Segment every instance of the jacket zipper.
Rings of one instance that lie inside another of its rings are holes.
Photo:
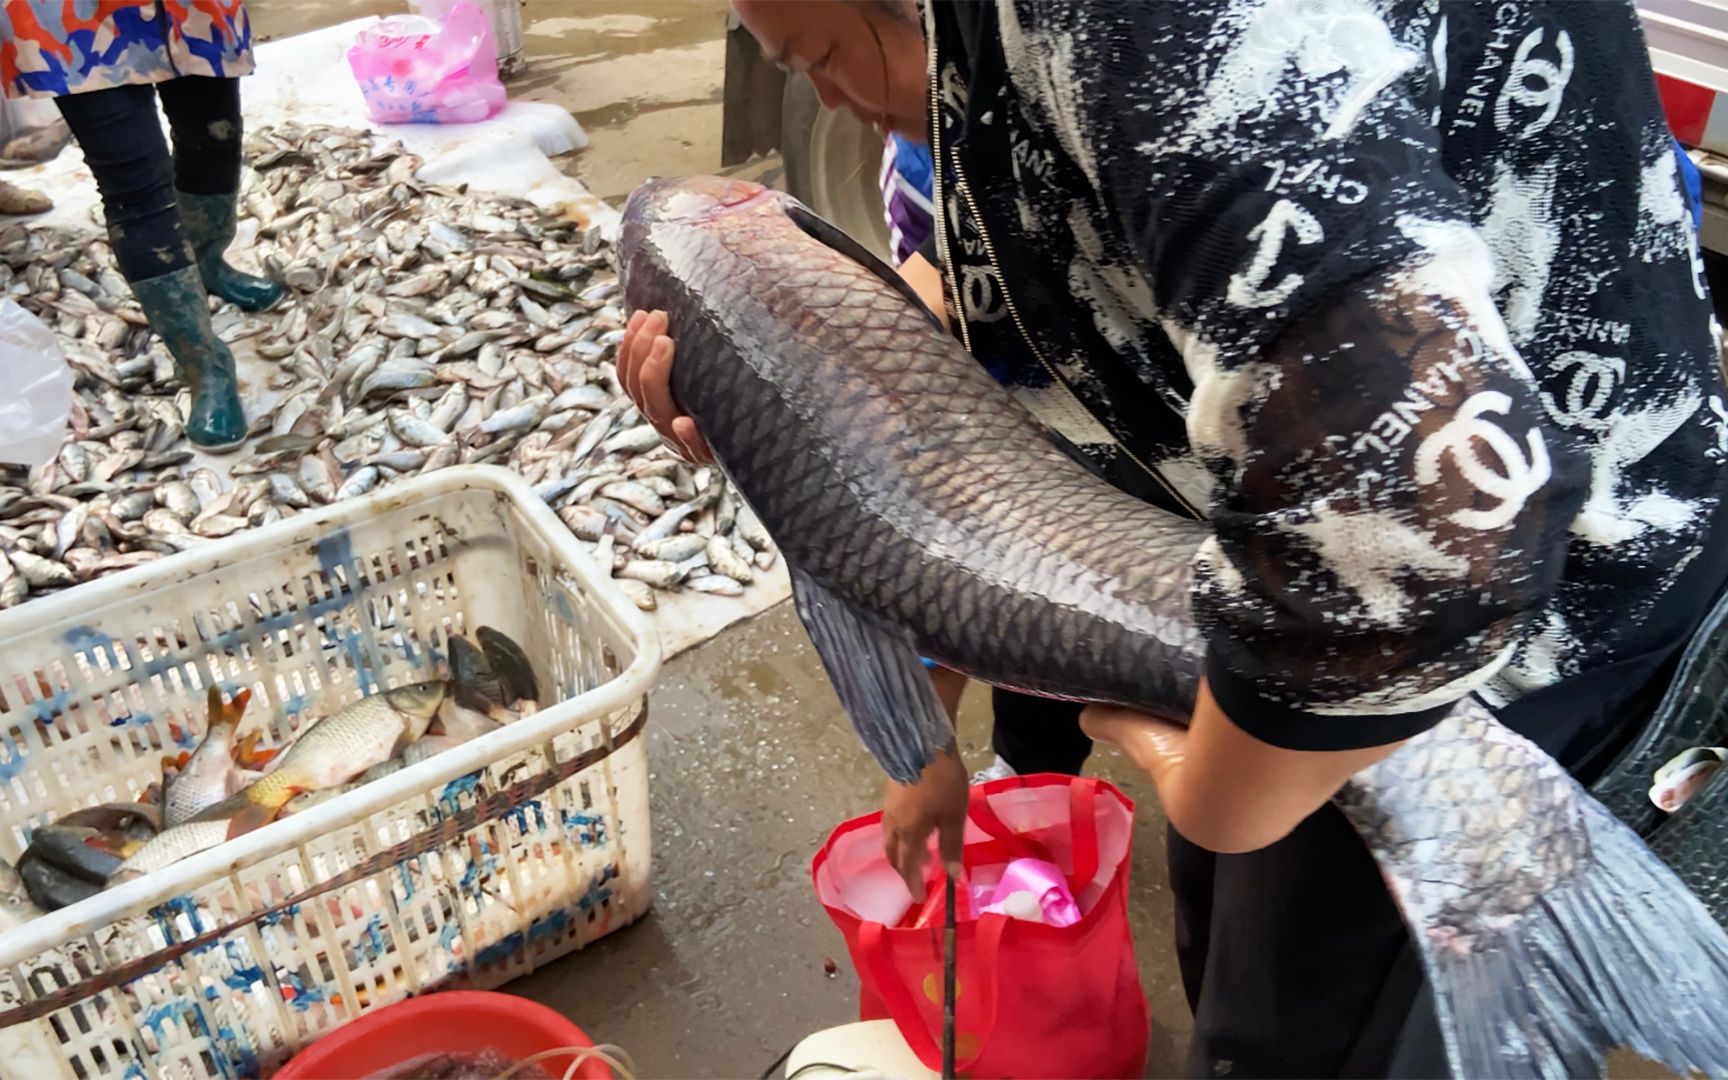
[[[969,354],[973,352],[963,299],[949,245],[944,192],[941,107],[938,84],[939,65],[933,22],[929,29],[929,84],[935,225],[943,266],[942,271],[949,290],[951,315],[960,329],[961,341]],[[1053,382],[1075,407],[1105,427],[1077,395],[1067,381],[1047,359],[1028,333],[1009,291],[984,223],[959,164],[958,154],[948,157],[956,175],[956,188],[976,224],[985,255],[1003,295],[1004,304],[1019,335]],[[1193,518],[1203,520],[1204,516],[1156,470],[1146,464],[1118,437],[1112,435],[1120,452],[1157,484]]]

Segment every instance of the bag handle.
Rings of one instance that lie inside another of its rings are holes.
[[[874,988],[909,1047],[928,1068],[940,1068],[943,1050],[937,1038],[932,1035],[910,988],[889,961],[883,937],[885,929],[881,923],[867,922],[860,925],[859,950]],[[962,991],[974,989],[982,995],[977,1049],[969,1056],[956,1059],[956,1073],[970,1070],[981,1057],[995,1027],[998,1003],[998,976],[1001,943],[1009,918],[1002,915],[987,915],[975,922],[975,962],[969,973],[972,979],[956,987]],[[932,973],[940,980],[942,928],[935,927],[930,930],[931,953],[939,961]]]
[[[1074,777],[1069,780],[1069,821],[1071,832],[1072,872],[1067,876],[1070,890],[1077,900],[1081,890],[1096,878],[1100,860],[1096,815],[1096,805],[1099,781],[1091,778]],[[988,835],[1022,854],[1042,855],[1033,844],[1007,826],[989,804],[987,793],[980,791],[969,801],[968,818]],[[1027,786],[1022,776],[995,782],[1002,789]]]

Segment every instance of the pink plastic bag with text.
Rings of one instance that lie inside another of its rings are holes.
[[[485,119],[503,108],[508,98],[498,75],[495,43],[487,15],[473,3],[458,2],[435,20],[417,15],[393,16],[361,30],[347,55],[371,120],[381,123],[467,123]]]

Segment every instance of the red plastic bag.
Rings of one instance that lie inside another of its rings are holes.
[[[956,1067],[963,1074],[993,1077],[1140,1077],[1144,1070],[1151,1020],[1139,977],[1127,916],[1126,890],[1132,843],[1133,803],[1111,785],[1095,779],[1046,774],[1002,779],[972,788],[964,858],[969,875],[1021,857],[1044,858],[1062,869],[1083,914],[1074,926],[1056,927],[990,913],[974,918],[962,898],[957,932]],[[943,907],[939,880],[928,885],[928,898],[915,905],[882,853],[880,812],[840,825],[813,860],[812,875],[819,898],[843,936],[861,981],[860,1018],[891,1018],[920,1060],[931,1069],[941,1068]]]

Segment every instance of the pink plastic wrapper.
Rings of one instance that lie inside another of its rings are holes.
[[[508,97],[498,75],[496,49],[487,15],[472,3],[458,2],[435,21],[418,15],[388,17],[360,31],[347,56],[372,121],[383,123],[467,123],[485,119],[503,108]]]
[[[992,888],[974,889],[973,904],[980,914],[1000,914],[1057,927],[1071,926],[1080,920],[1081,912],[1070,891],[1064,876],[1058,867],[1047,861],[1031,858],[1016,858],[1006,864],[999,882]]]

